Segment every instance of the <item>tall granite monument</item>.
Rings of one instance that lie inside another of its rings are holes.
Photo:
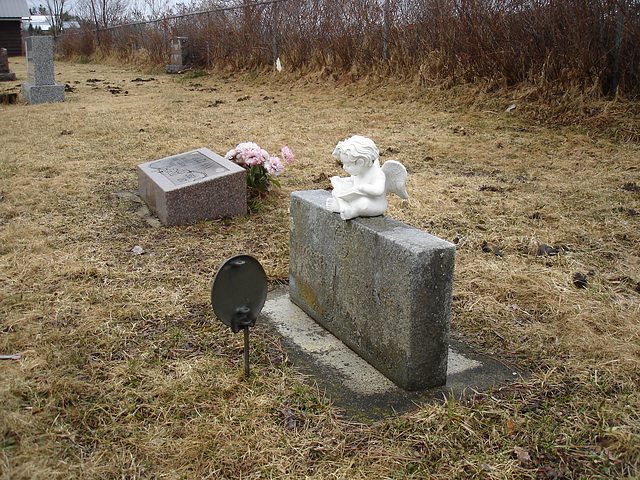
[[[32,36],[25,39],[27,68],[27,82],[22,84],[22,95],[29,104],[35,104],[59,102],[65,102],[65,92],[64,85],[56,84],[54,76],[53,45],[54,38],[50,36]]]

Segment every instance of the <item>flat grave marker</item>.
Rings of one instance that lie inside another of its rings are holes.
[[[165,226],[184,225],[196,222],[231,216],[244,215],[247,209],[246,172],[243,168],[206,148],[202,148],[138,165],[139,195]]]

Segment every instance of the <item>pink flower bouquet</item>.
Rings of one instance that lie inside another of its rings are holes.
[[[247,171],[247,187],[254,193],[258,195],[271,189],[273,185],[280,187],[279,183],[274,177],[279,175],[284,171],[285,163],[289,165],[293,164],[295,160],[293,152],[289,147],[283,146],[281,150],[281,157],[271,156],[268,152],[252,142],[244,142],[239,144],[225,155],[226,159],[234,162],[244,167]]]

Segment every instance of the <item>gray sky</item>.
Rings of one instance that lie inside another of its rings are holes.
[[[27,0],[27,4],[29,8],[33,7],[37,8],[40,4],[46,6],[46,0]],[[65,10],[70,11],[73,15],[73,8],[78,0],[66,0],[65,5]],[[181,3],[188,5],[192,3],[192,0],[168,0],[168,5],[172,6],[176,4]],[[132,4],[137,3],[142,6],[145,4],[144,0],[130,0]]]

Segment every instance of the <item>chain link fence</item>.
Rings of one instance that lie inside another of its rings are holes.
[[[171,37],[188,37],[197,63],[203,67],[243,69],[266,68],[280,58],[285,69],[307,71],[318,70],[328,75],[363,75],[377,71],[411,77],[420,82],[474,82],[480,79],[502,86],[528,81],[544,84],[557,89],[576,84],[585,90],[615,93],[619,88],[627,94],[640,96],[640,2],[635,0],[319,0],[267,0],[194,12],[148,21],[97,29],[88,26],[60,38],[59,46],[65,55],[92,55],[96,50],[109,51],[125,58],[144,52],[150,62],[160,64],[167,61]]]

